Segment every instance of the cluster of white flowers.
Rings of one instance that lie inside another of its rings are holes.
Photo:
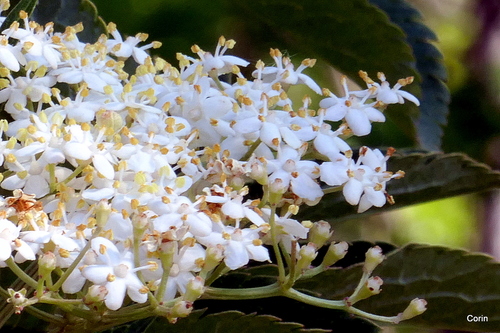
[[[371,131],[371,123],[385,121],[382,111],[388,103],[403,103],[403,98],[418,104],[416,98],[399,88],[411,82],[411,78],[401,80],[391,89],[383,74],[379,74],[380,83],[373,82],[365,73],[361,74],[368,88],[350,92],[344,77],[345,96],[339,97],[318,85],[302,71],[314,65],[315,60],[305,59],[297,68],[275,48],[270,51],[276,66],[267,66],[258,61],[252,78],[245,78],[239,69],[250,64],[245,60],[225,54],[236,42],[221,37],[213,54],[192,46],[197,58],[178,54],[179,69],[160,58],[151,59],[145,49],[160,47],[158,41],[139,47],[147,38],[146,33],[123,39],[113,23],[108,25],[109,37],[102,36],[95,44],[85,44],[77,40],[81,25],[69,27],[62,33],[54,32],[51,23],[41,27],[22,13],[23,24],[15,23],[0,34],[0,101],[11,120],[0,120],[0,162],[3,167],[1,188],[14,192],[12,196],[1,199],[0,226],[0,265],[44,258],[43,264],[63,279],[60,286],[65,294],[82,293],[87,304],[102,302],[110,310],[121,308],[127,294],[133,302],[144,303],[151,294],[163,303],[177,298],[186,306],[200,295],[204,280],[221,264],[233,270],[248,264],[249,260],[268,261],[271,225],[275,225],[277,237],[290,252],[294,241],[307,238],[310,225],[291,218],[301,204],[315,205],[323,195],[321,184],[342,188],[346,200],[361,212],[392,200],[385,190],[386,182],[404,174],[386,171],[386,163],[391,151],[385,156],[378,150],[362,147],[356,160],[345,138],[366,135]],[[305,84],[315,93],[325,95],[318,110],[312,110],[309,96],[297,108],[287,94],[289,86]],[[262,199],[249,196],[248,183],[262,184]],[[124,72],[124,61],[130,57],[138,64],[134,74]],[[230,73],[235,83],[221,81],[219,76]],[[306,154],[317,159],[303,160]]]

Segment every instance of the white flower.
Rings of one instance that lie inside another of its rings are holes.
[[[281,52],[277,49],[271,49],[270,53],[276,63],[276,67],[265,67],[262,71],[262,77],[265,82],[281,82],[288,85],[305,84],[318,94],[321,94],[321,88],[308,76],[302,73],[305,68],[314,66],[317,60],[313,59],[305,59],[296,70],[288,57],[283,57]],[[255,71],[253,74],[255,77],[258,71]]]
[[[11,255],[12,251],[17,251],[16,257],[16,261],[21,262],[25,260],[36,260],[35,254],[32,248],[23,240],[19,238],[20,234],[20,227],[15,226],[13,223],[8,220],[4,219],[0,219],[0,261],[4,261],[8,259]]]
[[[129,36],[124,42],[121,35],[117,29],[115,23],[108,23],[108,30],[114,39],[110,39],[106,41],[106,45],[109,49],[110,53],[120,58],[129,58],[131,55],[138,64],[144,64],[145,60],[149,55],[146,50],[150,48],[159,48],[162,44],[159,42],[154,42],[137,48],[137,44],[143,42],[147,39],[148,35],[143,33],[138,33],[135,37]]]
[[[270,259],[269,254],[266,248],[262,246],[262,242],[259,238],[259,229],[252,229],[248,228],[242,229],[236,228],[229,226],[225,226],[218,224],[216,230],[209,235],[204,237],[197,237],[197,240],[202,244],[206,246],[214,246],[220,245],[224,246],[224,263],[232,270],[239,268],[247,264],[250,259],[261,261],[269,261]]]
[[[209,52],[205,52],[195,45],[192,49],[201,59],[197,60],[190,58],[194,63],[187,68],[183,73],[182,78],[187,78],[195,72],[197,66],[201,64],[205,73],[212,71],[216,71],[217,75],[231,72],[233,65],[245,67],[250,63],[236,56],[224,55],[227,49],[232,49],[236,42],[233,40],[226,40],[222,35],[219,39],[214,55]]]
[[[369,134],[371,131],[371,122],[385,122],[385,115],[374,107],[376,102],[365,104],[366,100],[371,97],[371,90],[367,90],[363,92],[349,92],[346,81],[346,77],[344,76],[341,81],[345,92],[345,97],[338,98],[328,91],[329,97],[324,99],[320,103],[320,107],[325,108],[324,120],[337,121],[344,119],[355,136],[363,136]]]
[[[97,255],[97,259],[103,264],[90,265],[83,268],[82,275],[90,281],[96,284],[102,285],[106,288],[108,292],[105,298],[105,305],[111,310],[118,310],[122,305],[126,293],[134,302],[143,303],[147,301],[147,289],[141,282],[135,273],[137,271],[148,267],[141,267],[135,268],[132,261],[132,257],[131,253],[127,251],[120,253],[116,246],[110,240],[100,237],[92,239],[92,249]]]
[[[299,197],[304,198],[308,200],[313,201],[321,197],[323,194],[320,185],[314,180],[319,177],[320,171],[318,164],[313,161],[301,160],[301,153],[305,152],[302,146],[300,152],[288,146],[281,146],[278,152],[278,159],[268,161],[269,183],[270,185],[279,178],[283,188],[285,190],[290,186],[291,191]]]
[[[380,72],[376,74],[381,82],[380,84],[372,81],[365,72],[361,72],[361,77],[367,82],[369,87],[372,86],[377,87],[375,93],[377,101],[379,101],[385,104],[394,104],[396,103],[403,104],[405,99],[409,100],[418,106],[420,105],[419,101],[416,97],[409,93],[405,91],[399,90],[404,86],[412,83],[414,78],[412,77],[408,77],[404,79],[400,79],[391,89],[389,84],[386,80],[384,73]]]

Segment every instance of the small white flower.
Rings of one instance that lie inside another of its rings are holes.
[[[147,301],[147,289],[141,282],[135,273],[137,271],[148,267],[141,267],[135,268],[132,261],[132,254],[127,251],[120,253],[116,246],[110,240],[100,237],[92,239],[92,249],[97,255],[97,259],[103,264],[90,265],[83,268],[82,275],[95,284],[103,285],[108,291],[105,300],[105,305],[111,310],[118,310],[122,305],[126,293],[134,302],[143,303]]]

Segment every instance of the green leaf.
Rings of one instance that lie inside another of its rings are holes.
[[[435,46],[430,43],[437,40],[436,35],[426,26],[421,22],[422,18],[419,12],[404,0],[370,0],[370,2],[386,12],[392,22],[401,28],[406,34],[406,41],[412,47],[414,56],[416,60],[416,66],[421,78],[420,86],[421,92],[420,118],[416,119],[417,133],[418,138],[421,148],[428,150],[440,150],[441,144],[441,138],[443,134],[442,126],[447,125],[448,105],[450,101],[450,94],[444,82],[447,80],[446,68],[443,64],[443,56]],[[389,114],[398,112],[397,108],[388,108]],[[414,104],[409,104],[404,107],[417,108]]]
[[[336,1],[322,0],[313,0],[305,2],[301,0],[243,0],[231,3],[235,15],[239,16],[238,24],[245,23],[250,36],[254,37],[256,43],[288,49],[293,55],[298,52],[309,57],[317,57],[325,61],[364,86],[358,75],[358,70],[363,70],[375,78],[378,71],[384,72],[390,82],[409,76],[415,76],[415,84],[411,85],[411,92],[420,97],[419,75],[415,68],[415,61],[412,48],[408,45],[404,32],[390,21],[385,13],[365,0]],[[403,125],[409,137],[415,138],[415,131],[412,119],[418,116],[418,109],[405,107],[393,114],[398,116],[396,121]]]
[[[500,172],[491,170],[487,165],[477,162],[464,154],[454,153],[449,154],[435,153],[412,153],[405,156],[392,156],[388,162],[388,170],[394,171],[401,170],[405,171],[405,177],[401,179],[394,179],[387,183],[387,192],[395,198],[395,205],[386,204],[383,208],[372,208],[362,214],[369,214],[378,213],[384,210],[398,208],[413,204],[445,198],[458,195],[483,191],[500,187]],[[303,207],[299,215],[299,219],[322,220],[333,221],[348,218],[358,217],[361,215],[356,213],[356,207],[347,204],[341,192],[335,192],[324,196],[317,206],[311,207]]]
[[[384,314],[394,313],[394,309],[404,309],[410,300],[416,297],[427,299],[429,309],[423,314],[412,319],[409,323],[424,326],[445,329],[456,329],[482,332],[500,331],[500,264],[487,255],[435,246],[417,245],[413,244],[395,251],[375,270],[374,274],[380,276],[384,281],[382,293],[359,303],[361,309]],[[488,317],[488,322],[471,322],[467,320],[467,315],[478,316],[484,316]]]
[[[34,9],[37,5],[37,0],[22,0],[13,8],[12,8],[4,21],[0,27],[0,31],[2,31],[9,28],[12,23],[19,20],[19,12],[22,10],[28,13],[30,16]]]
[[[53,22],[55,31],[64,31],[65,27],[74,25],[83,22],[84,30],[78,34],[79,41],[92,43],[95,42],[100,35],[107,32],[106,25],[102,19],[98,15],[95,5],[89,0],[39,0],[39,4],[34,11],[31,19],[43,25],[49,22]]]
[[[485,255],[442,247],[411,244],[390,253],[385,261],[374,271],[373,276],[380,276],[383,280],[382,292],[356,304],[356,307],[374,314],[392,316],[404,310],[411,300],[417,297],[427,299],[429,309],[421,315],[402,323],[441,329],[456,329],[482,332],[489,331],[499,331],[500,325],[500,264],[490,257]],[[345,269],[331,269],[310,279],[299,282],[295,287],[319,297],[338,300],[350,295],[362,273],[362,265],[355,265]],[[488,317],[488,322],[471,322],[467,320],[467,315]]]
[[[328,331],[317,329],[304,329],[301,324],[283,322],[278,318],[273,316],[267,315],[245,314],[238,311],[227,311],[203,316],[205,310],[198,310],[189,315],[188,317],[180,319],[177,323],[173,324],[168,323],[164,318],[158,318],[147,327],[144,333],[157,332],[182,333],[186,332],[197,333],[216,333],[220,332],[229,333],[261,332],[294,333],[319,333]]]

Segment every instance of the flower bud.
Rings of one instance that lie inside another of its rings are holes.
[[[217,246],[209,246],[206,250],[206,255],[204,264],[202,270],[208,272],[209,272],[215,268],[224,258],[224,248],[222,245],[218,244]]]
[[[39,265],[38,270],[39,276],[45,277],[46,276],[52,272],[56,267],[57,262],[55,254],[52,252],[48,251],[39,257],[38,263]]]
[[[363,285],[359,290],[345,300],[347,305],[350,306],[359,301],[380,293],[381,292],[380,288],[384,281],[378,276],[376,277],[370,277]]]
[[[249,176],[256,181],[261,185],[267,185],[268,183],[268,174],[266,169],[262,164],[256,163],[252,163],[250,167],[251,168]]]
[[[365,257],[365,261],[363,269],[365,273],[371,274],[376,267],[385,259],[385,257],[382,252],[382,249],[378,246],[377,246],[370,248],[366,253]]]
[[[27,290],[24,288],[18,291],[16,291],[10,288],[8,288],[8,292],[10,296],[11,297],[7,299],[7,303],[11,303],[13,306],[15,310],[15,314],[20,314],[26,306],[28,306],[34,304],[38,301],[35,297],[28,299],[26,296]]]
[[[84,296],[83,301],[86,305],[90,305],[95,303],[104,301],[105,298],[108,293],[108,291],[105,286],[97,285],[93,285],[88,288],[88,293]]]
[[[423,299],[415,298],[410,303],[406,309],[402,313],[398,314],[394,322],[399,323],[400,321],[410,319],[416,316],[421,314],[427,310],[426,305],[427,305],[427,301]]]
[[[299,251],[299,256],[300,256],[297,262],[297,273],[299,274],[304,270],[309,269],[310,266],[312,261],[316,258],[317,254],[316,248],[315,244],[311,243],[308,243],[308,244],[301,247]]]
[[[325,243],[331,236],[334,233],[330,231],[331,227],[329,223],[324,221],[320,221],[315,223],[314,223],[312,228],[310,230],[308,236],[310,242],[314,243],[317,247],[317,248],[321,248]]]
[[[202,277],[198,276],[194,278],[190,280],[189,280],[186,286],[186,291],[184,295],[183,294],[183,299],[186,301],[193,302],[200,297],[203,293],[205,289],[204,283],[205,283],[204,279]]]
[[[106,224],[108,220],[109,216],[111,212],[111,207],[107,200],[102,198],[96,206],[96,224],[100,227],[104,227]]]
[[[337,243],[331,243],[326,254],[325,255],[323,261],[321,265],[324,267],[326,267],[330,266],[334,264],[341,259],[344,258],[347,253],[347,252],[349,245],[345,242],[341,242]]]
[[[193,307],[193,303],[191,302],[182,300],[175,303],[170,312],[167,316],[168,321],[172,323],[173,323],[177,322],[178,318],[187,317],[192,311]]]

